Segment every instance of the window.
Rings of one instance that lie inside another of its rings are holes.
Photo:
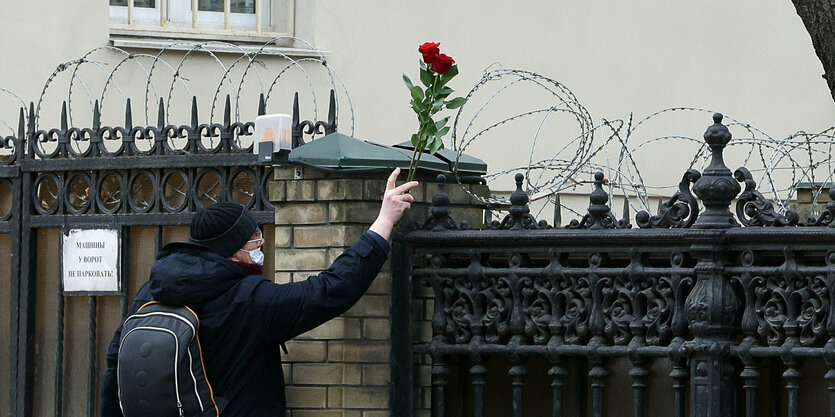
[[[114,28],[141,31],[162,32],[168,34],[208,34],[267,37],[293,34],[294,0],[109,0],[110,16]]]

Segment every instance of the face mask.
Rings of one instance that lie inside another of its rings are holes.
[[[250,258],[253,263],[259,265],[263,266],[265,257],[263,252],[262,252],[260,248],[256,248],[256,249],[249,251],[241,249],[243,250],[243,251],[248,253]]]

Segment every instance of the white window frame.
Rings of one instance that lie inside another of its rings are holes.
[[[160,26],[160,22],[161,14],[160,10],[161,0],[155,0],[155,8],[137,7],[133,7],[134,0],[128,0],[128,6],[109,6],[111,22],[126,25],[130,24],[131,22],[135,25],[146,26]]]
[[[249,39],[253,40],[283,36],[294,36],[295,0],[256,0],[255,14],[231,13],[231,0],[224,0],[224,12],[197,11],[198,0],[156,0],[154,8],[134,7],[134,0],[128,0],[128,6],[109,6],[111,25],[111,32],[123,33],[132,32],[141,36],[146,35],[153,37],[166,36],[177,38],[205,39],[207,34],[212,39],[237,41]]]

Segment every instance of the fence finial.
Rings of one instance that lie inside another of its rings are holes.
[[[227,93],[224,108],[224,117],[223,122],[224,126],[230,126],[232,122],[231,121],[231,96]]]
[[[618,222],[618,228],[623,229],[630,229],[632,226],[630,222],[630,214],[629,201],[625,196],[624,200],[622,212],[622,218]]]
[[[515,177],[516,189],[511,195],[510,199],[511,205],[509,212],[500,223],[496,221],[486,226],[491,229],[508,229],[512,230],[535,229],[550,229],[551,227],[545,220],[537,221],[530,213],[528,204],[529,200],[527,193],[522,188],[522,184],[524,180],[524,175],[518,172]]]
[[[259,116],[267,114],[266,113],[266,106],[265,97],[263,93],[260,93],[259,98],[258,111],[257,115]]]
[[[459,226],[451,215],[450,202],[450,198],[445,189],[446,179],[445,175],[439,174],[437,177],[438,190],[432,198],[432,206],[429,217],[423,222],[419,222],[417,227],[420,229],[436,231],[462,229],[470,227],[464,222]]]
[[[590,217],[590,224],[587,223],[588,229],[595,229],[614,228],[616,224],[614,217],[611,213],[611,209],[608,205],[608,195],[603,188],[605,181],[604,173],[599,171],[594,173],[594,180],[595,188],[590,195],[590,205],[588,209],[588,213]]]
[[[294,92],[294,97],[292,111],[291,133],[292,139],[292,147],[295,148],[304,144],[303,137],[303,127],[301,124],[300,120],[299,99],[298,92]]]
[[[27,154],[30,158],[34,158],[35,152],[35,145],[36,147],[34,136],[35,138],[36,122],[34,104],[31,100],[29,106],[29,115],[26,135],[25,135]]]
[[[199,124],[198,116],[197,101],[196,96],[192,96],[191,111],[191,125],[192,129],[196,130]]]
[[[18,126],[17,139],[22,142],[24,140],[26,132],[25,117],[25,108],[21,106],[19,113],[19,121]]]
[[[161,131],[165,126],[165,119],[164,102],[162,97],[160,97],[159,100],[158,111],[158,115],[157,126]]]
[[[61,116],[61,131],[62,131],[66,132],[69,128],[68,123],[67,106],[67,102],[63,101],[62,105]]]
[[[126,100],[125,121],[125,131],[129,131],[133,128],[132,121],[131,99],[127,98]]]
[[[94,104],[93,115],[92,125],[92,129],[97,130],[101,127],[100,118],[100,112],[99,103],[98,99],[96,99]]]
[[[449,195],[445,192],[446,179],[445,175],[439,174],[437,177],[437,182],[438,190],[433,197],[432,202],[432,213],[443,213],[441,212],[450,213],[449,207],[450,201]]]
[[[594,175],[594,180],[595,188],[590,195],[590,203],[587,212],[580,221],[573,220],[565,227],[571,229],[590,229],[594,230],[599,229],[632,228],[628,220],[628,208],[624,207],[624,214],[625,220],[618,221],[608,205],[608,195],[603,189],[603,185],[606,181],[604,174],[598,171]]]
[[[706,229],[722,229],[740,226],[729,209],[731,201],[741,192],[741,187],[723,161],[723,150],[732,137],[727,127],[722,124],[723,116],[720,112],[713,115],[714,124],[708,127],[704,135],[704,139],[711,149],[712,157],[710,164],[705,170],[699,180],[694,184],[693,191],[703,201],[706,211],[693,223],[693,228]]]
[[[326,126],[324,126],[325,134],[335,133],[337,129],[336,108],[335,92],[332,88],[330,91],[328,117]]]
[[[510,201],[512,205],[510,209],[510,216],[512,216],[513,222],[512,226],[509,228],[512,230],[519,230],[523,229],[523,217],[531,212],[528,206],[529,197],[522,189],[522,184],[524,180],[524,175],[518,172],[515,177],[516,186],[516,190],[511,194]]]

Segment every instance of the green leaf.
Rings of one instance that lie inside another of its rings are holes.
[[[434,154],[439,150],[444,148],[444,144],[442,140],[439,138],[437,138],[429,143],[429,152],[430,154]]]
[[[453,64],[450,68],[450,70],[445,74],[441,75],[441,80],[442,84],[445,84],[450,80],[456,76],[459,72],[458,68],[456,64]]]
[[[414,88],[414,86],[412,82],[408,76],[405,73],[402,75],[403,79],[403,80],[407,87],[410,91]]]
[[[433,76],[430,72],[430,71],[425,68],[421,68],[420,73],[420,79],[424,86],[428,87],[432,86]]]
[[[449,132],[450,128],[449,126],[443,128],[438,130],[435,135],[436,135],[439,139],[444,136]]]
[[[451,88],[445,86],[440,89],[440,90],[436,91],[436,99],[443,99],[447,97],[455,91]]]
[[[412,134],[411,137],[411,144],[414,146],[412,147],[417,147],[419,142],[419,136],[416,134]]]
[[[424,97],[424,93],[420,86],[415,86],[410,89],[411,91],[411,95],[412,99],[416,102],[422,101]]]
[[[460,107],[464,105],[467,101],[467,99],[462,97],[456,97],[446,103],[447,108],[450,109],[455,109]]]
[[[445,126],[449,119],[449,117],[446,117],[442,119],[435,123],[435,128],[438,130],[440,130]]]
[[[419,101],[411,100],[411,105],[414,111],[419,114],[424,111],[426,110],[426,106],[421,102]]]
[[[425,131],[428,136],[434,136],[437,131],[436,125],[435,125],[430,118],[429,123],[427,123],[425,127]]]
[[[422,126],[433,123],[430,115],[424,111],[423,111],[418,114],[418,118],[421,125]],[[425,106],[424,109],[425,111]]]

